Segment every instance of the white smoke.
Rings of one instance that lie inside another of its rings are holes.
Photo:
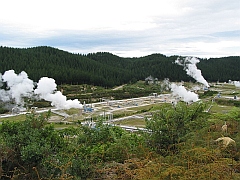
[[[172,83],[170,87],[172,92],[173,96],[176,96],[180,98],[185,102],[189,103],[191,102],[195,102],[199,100],[198,95],[193,92],[186,90],[186,88],[185,87],[181,85],[179,86],[174,83]]]
[[[235,81],[233,82],[236,87],[240,88],[240,82],[239,81]]]
[[[57,90],[57,86],[54,79],[46,77],[42,77],[37,84],[37,89],[34,90],[34,93],[44,100],[52,102],[51,103],[51,105],[56,107],[59,109],[63,109],[78,108],[82,108],[82,105],[77,99],[73,100],[67,100],[66,96],[65,96],[59,91],[55,91]]]
[[[1,93],[0,97],[2,101],[8,101],[12,100],[16,102],[15,103],[19,105],[23,105],[23,99],[21,98],[27,97],[29,97],[28,98],[32,96],[33,88],[34,88],[33,81],[29,79],[27,73],[23,71],[19,74],[17,74],[13,71],[15,70],[9,70],[4,73],[1,78],[2,78],[2,82],[5,82],[7,86],[7,90],[1,89]]]
[[[201,83],[207,87],[209,87],[209,85],[207,81],[206,81],[202,75],[201,70],[197,69],[197,68],[196,64],[200,62],[196,57],[186,57],[186,58],[182,60],[180,58],[176,58],[178,59],[174,62],[177,63],[179,65],[183,66],[185,71],[186,71],[188,75],[194,78],[197,82]]]
[[[3,86],[3,83],[6,83],[6,90],[4,89],[0,89],[0,101],[7,102],[13,101],[16,105],[23,106],[24,104],[24,98],[31,98],[35,95],[36,95],[43,99],[47,101],[50,101],[52,106],[54,106],[60,109],[81,108],[82,108],[82,105],[77,99],[73,100],[67,100],[66,96],[65,96],[59,91],[55,91],[57,90],[57,86],[54,79],[46,77],[41,78],[37,84],[37,87],[34,91],[34,82],[30,79],[28,77],[27,73],[23,71],[19,74],[16,74],[13,70],[9,70],[4,73],[5,74],[0,74],[0,88]]]
[[[162,91],[163,90],[167,90],[168,91],[170,87],[170,83],[169,78],[165,78],[161,84]]]

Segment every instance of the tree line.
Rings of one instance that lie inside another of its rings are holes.
[[[166,56],[162,54],[154,54],[137,58],[123,58],[107,52],[101,52],[85,54],[74,54],[52,47],[44,46],[29,48],[13,48],[0,46],[0,72],[3,73],[8,70],[13,69],[17,73],[24,71],[28,74],[29,78],[37,82],[41,77],[45,76],[54,78],[57,84],[88,84],[106,87],[111,87],[127,83],[133,83],[139,80],[143,80],[150,75],[161,80],[168,78],[172,81],[195,81],[190,77],[188,76],[181,66],[174,63],[178,56]],[[239,80],[240,78],[240,73],[238,69],[240,65],[240,58],[238,55],[233,57],[211,58],[207,60],[203,58],[197,65],[208,82],[218,81]]]

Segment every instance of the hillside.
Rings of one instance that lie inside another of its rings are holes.
[[[45,76],[54,78],[58,84],[88,84],[97,85],[105,87],[110,87],[139,80],[143,80],[150,75],[161,80],[168,77],[171,81],[194,81],[191,77],[187,76],[182,67],[174,63],[178,56],[172,56],[168,57],[161,54],[154,54],[138,58],[124,58],[105,52],[91,53],[87,55],[69,53],[55,48],[43,46],[40,47],[26,48],[21,49],[17,48],[4,47],[0,46],[0,72],[3,73],[7,70],[14,69],[17,74],[23,71],[27,72],[31,80],[38,81],[41,77]],[[217,81],[240,80],[240,73],[238,69],[240,66],[240,57],[223,57],[221,58],[213,58],[206,60],[202,59],[198,65],[207,81]]]

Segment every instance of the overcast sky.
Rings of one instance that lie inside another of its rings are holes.
[[[204,57],[240,56],[240,0],[6,0],[1,2],[0,11],[0,46],[17,47],[52,46],[69,52],[86,54],[92,52],[109,52],[124,57],[136,57],[148,55],[154,53],[161,53],[167,55],[180,55]]]

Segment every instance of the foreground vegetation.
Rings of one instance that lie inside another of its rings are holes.
[[[26,121],[4,121],[0,127],[0,175],[1,179],[94,179],[177,179],[181,180],[192,179],[240,179],[240,164],[239,159],[240,137],[239,130],[240,112],[237,107],[233,108],[228,112],[224,114],[220,113],[205,113],[206,104],[197,102],[190,105],[180,102],[175,106],[167,104],[157,107],[151,119],[145,119],[146,131],[130,132],[126,131],[115,126],[104,124],[103,120],[99,120],[94,127],[82,126],[67,128],[60,130],[55,130],[53,125],[47,123],[50,116],[51,112],[40,114],[26,114]],[[226,148],[213,141],[223,135],[230,137],[236,141],[236,146],[229,145]],[[228,123],[228,132],[222,132],[221,128],[225,121]]]

